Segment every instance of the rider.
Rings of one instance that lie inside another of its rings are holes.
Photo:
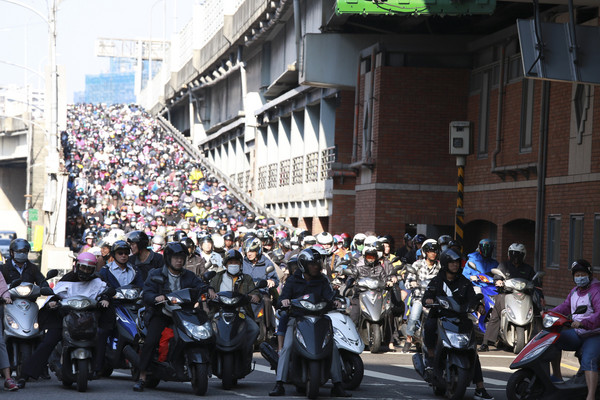
[[[417,322],[420,318],[422,311],[422,305],[421,298],[425,289],[429,283],[431,279],[438,275],[440,268],[440,264],[437,259],[439,254],[439,248],[436,240],[432,239],[428,239],[423,242],[421,249],[424,257],[412,264],[416,270],[416,274],[408,274],[405,284],[405,288],[413,289],[412,299],[412,303],[407,323],[406,332],[407,336],[402,351],[404,353],[408,353],[412,345],[413,336],[417,327]]]
[[[450,248],[441,254],[440,259],[441,269],[437,276],[432,279],[426,289],[422,299],[425,304],[434,304],[434,299],[438,296],[446,296],[450,293],[453,298],[460,304],[468,304],[472,306],[477,306],[478,311],[483,312],[484,306],[480,303],[477,305],[478,301],[472,285],[469,280],[461,275],[461,257]],[[427,375],[431,375],[430,361],[434,356],[437,339],[437,316],[431,311],[424,323],[424,344],[426,345],[428,353],[426,358]],[[485,390],[483,380],[481,365],[477,355],[474,366],[474,372],[473,381],[476,385],[474,400],[493,400],[493,397]]]
[[[519,243],[514,243],[509,246],[508,253],[509,261],[502,262],[498,267],[504,274],[508,278],[522,278],[531,281],[535,274],[533,267],[525,263],[526,249],[524,245]],[[487,325],[482,344],[477,351],[489,351],[488,343],[494,344],[497,340],[500,327],[500,322],[501,314],[505,307],[505,293],[499,293],[495,298],[495,303],[490,313],[490,317]],[[494,282],[499,291],[504,287],[504,279],[500,276],[494,275]],[[541,300],[543,305],[543,297]],[[537,293],[541,296],[540,292]]]
[[[115,315],[109,308],[110,300],[105,291],[107,284],[95,274],[97,259],[93,254],[86,252],[80,254],[77,258],[74,270],[64,275],[54,288],[54,295],[48,298],[40,311],[39,316],[40,329],[46,331],[41,342],[32,354],[23,364],[21,377],[18,383],[19,388],[24,388],[27,380],[31,378],[37,379],[43,372],[50,356],[55,347],[62,338],[63,329],[62,324],[63,317],[58,308],[58,301],[76,295],[82,294],[91,298],[100,296],[100,314],[97,327],[110,332],[113,328],[115,323]],[[104,349],[106,345],[106,336],[102,334],[97,336],[94,366],[103,361]],[[96,378],[99,371],[95,368],[95,374]]]
[[[114,260],[101,269],[98,274],[109,286],[116,288],[127,285],[133,285],[142,289],[144,283],[141,272],[129,262],[131,247],[126,241],[119,240],[114,242],[111,248],[111,255],[114,259]]]
[[[27,259],[31,248],[29,243],[26,239],[18,238],[13,240],[12,240],[9,246],[9,253],[10,257],[6,259],[4,264],[0,266],[4,279],[9,284],[19,278],[24,282],[34,283],[39,286],[48,286],[48,284],[37,266]]]
[[[478,280],[477,276],[481,274],[488,274],[494,268],[498,267],[498,261],[492,258],[492,254],[494,249],[494,243],[489,239],[482,239],[479,243],[476,251],[468,255],[466,265],[463,271],[463,275],[469,279],[474,280]]]
[[[147,308],[144,318],[146,323],[147,333],[144,343],[141,348],[139,380],[133,385],[133,390],[139,392],[144,391],[147,370],[155,350],[158,346],[163,330],[172,323],[171,318],[161,312],[158,305],[166,301],[165,293],[176,290],[189,288],[198,290],[198,295],[208,291],[210,296],[214,297],[214,290],[204,283],[192,272],[184,268],[188,252],[186,247],[178,242],[171,242],[166,245],[164,253],[165,265],[161,268],[156,268],[150,272],[144,284],[143,293],[143,300]],[[197,308],[196,312],[201,320],[206,321],[207,317],[201,308]],[[153,276],[162,278],[162,283],[152,281]]]
[[[327,278],[321,273],[322,265],[320,252],[312,248],[306,248],[298,254],[297,270],[288,279],[282,290],[280,298],[282,307],[288,307],[292,300],[304,295],[312,294],[327,301],[333,301],[334,293]],[[285,396],[283,382],[287,380],[289,365],[290,352],[293,342],[293,328],[295,321],[295,316],[292,312],[288,322],[283,347],[280,352],[276,378],[276,384],[269,396]],[[331,397],[350,397],[350,394],[346,393],[342,385],[342,379],[340,357],[336,346],[334,344],[332,353],[331,374],[333,385],[331,392]],[[335,299],[334,303],[336,307],[341,307],[341,303]]]
[[[557,347],[562,350],[577,351],[581,354],[580,369],[584,371],[588,392],[586,400],[594,400],[598,379],[598,359],[600,355],[600,282],[593,277],[592,267],[588,261],[581,259],[574,262],[570,268],[575,285],[563,303],[551,310],[564,315],[572,314],[579,305],[586,305],[588,310],[583,314],[573,314],[573,321],[570,329],[564,329],[556,343]],[[560,366],[561,352],[552,362],[553,372],[553,380],[561,382],[562,378]]]
[[[129,260],[129,263],[138,268],[142,275],[142,279],[145,280],[151,270],[162,267],[164,260],[162,255],[148,248],[149,244],[149,237],[145,232],[137,230],[128,233],[126,237],[127,241],[131,247],[131,256]]]

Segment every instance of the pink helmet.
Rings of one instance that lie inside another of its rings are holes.
[[[96,256],[89,252],[82,252],[77,258],[77,263],[96,268],[97,262]]]

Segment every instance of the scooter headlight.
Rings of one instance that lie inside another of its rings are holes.
[[[229,305],[233,305],[237,303],[240,299],[240,297],[231,297],[219,296],[219,300],[224,304]]]
[[[15,289],[19,296],[25,297],[29,296],[32,292],[33,290],[33,286],[29,285],[20,285],[15,288]]]
[[[327,344],[328,344],[331,339],[331,331],[328,331],[324,339],[322,344],[322,348],[325,348]]]
[[[543,322],[544,329],[545,328],[549,328],[554,325],[554,323],[558,321],[559,319],[559,317],[548,314],[544,317]]]
[[[315,304],[312,303],[304,300],[303,300],[299,302],[302,306],[302,307],[310,311],[319,311],[323,309],[327,304],[326,302],[322,302]]]
[[[509,318],[509,319],[514,321],[516,318],[514,313],[510,307],[506,306],[506,311]]]
[[[18,324],[15,320],[10,314],[6,313],[5,316],[6,322],[12,329],[17,330],[19,329],[19,325]]]
[[[134,300],[139,298],[140,296],[140,289],[130,288],[123,289],[119,288],[113,298],[117,299],[121,299]]]
[[[91,306],[91,301],[87,299],[72,299],[66,301],[66,305],[71,308],[76,309],[83,309],[87,308]]]
[[[208,322],[202,325],[196,325],[190,322],[184,320],[183,323],[184,328],[187,330],[191,337],[197,340],[205,340],[211,337],[213,332],[210,323]]]
[[[443,343],[445,347],[462,348],[468,346],[470,339],[470,335],[466,334],[458,333],[447,331],[447,335],[449,343],[444,340]]]

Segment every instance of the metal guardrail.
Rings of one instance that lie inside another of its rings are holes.
[[[237,183],[218,168],[209,160],[179,131],[167,120],[158,114],[156,117],[161,127],[171,134],[174,138],[190,155],[194,157],[206,167],[211,174],[226,185],[229,190],[233,192],[236,198],[249,209],[254,210],[257,215],[262,215],[268,218],[272,218],[280,224],[290,229],[294,229],[294,227],[276,216],[263,206],[258,203],[241,188]],[[249,171],[245,171],[246,183],[246,187],[250,187]]]

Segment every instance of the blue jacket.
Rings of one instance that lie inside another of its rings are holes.
[[[108,286],[115,288],[119,288],[121,286],[117,278],[113,275],[108,266],[104,266],[98,273],[102,280],[106,282]],[[133,280],[128,284],[141,288],[144,286],[144,281],[141,273],[137,267],[133,267],[136,273]]]
[[[465,266],[463,270],[463,275],[468,278],[474,275],[485,274],[489,273],[493,268],[497,268],[499,264],[497,260],[490,258],[484,258],[478,251],[471,253],[467,256],[467,260]],[[477,271],[469,266],[470,262],[474,263],[477,268],[480,272]]]
[[[266,268],[274,264],[262,253],[260,258],[255,265],[245,257],[243,261],[243,273],[251,276],[255,283],[263,279],[270,279],[274,281],[276,285],[274,286],[278,286],[280,282],[275,270],[268,274],[266,274]]]

